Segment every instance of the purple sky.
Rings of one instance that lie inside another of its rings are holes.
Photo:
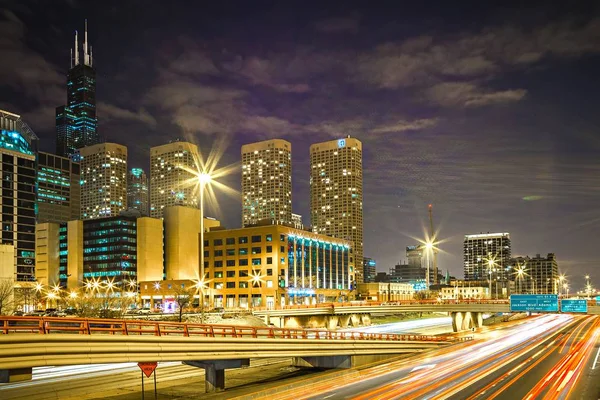
[[[129,147],[130,167],[148,168],[149,148],[178,137],[194,141],[207,153],[215,141],[224,139],[228,146],[221,164],[237,163],[241,144],[277,136],[293,143],[293,208],[309,225],[308,145],[350,134],[364,142],[365,255],[376,258],[379,271],[386,271],[404,257],[404,247],[414,243],[409,236],[422,237],[429,202],[434,204],[434,218],[444,242],[439,267],[461,277],[463,234],[485,232],[511,232],[514,255],[556,252],[560,266],[579,290],[587,272],[600,287],[597,244],[600,233],[600,114],[597,110],[600,103],[600,11],[594,2],[574,2],[561,8],[539,2],[495,8],[476,2],[463,4],[399,2],[380,3],[358,2],[233,2],[191,2],[97,1],[3,1],[0,11],[0,107],[22,115],[40,137],[42,150],[54,150],[54,107],[65,103],[65,76],[75,28],[82,32],[86,17],[98,75],[97,100],[101,136]],[[241,200],[220,194],[220,217],[229,228],[240,226]],[[239,190],[240,172],[225,178],[226,183]]]

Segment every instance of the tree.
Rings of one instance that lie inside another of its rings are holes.
[[[179,322],[182,322],[182,315],[185,308],[190,306],[193,300],[193,297],[196,291],[192,288],[186,288],[179,285],[174,285],[173,294],[174,292],[174,301],[178,308],[178,318]]]
[[[13,311],[14,305],[14,282],[12,279],[4,278],[0,280],[0,315],[7,315]]]

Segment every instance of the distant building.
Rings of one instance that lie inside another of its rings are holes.
[[[515,292],[526,294],[559,294],[563,289],[559,285],[563,284],[559,280],[559,269],[557,260],[554,253],[548,253],[547,257],[543,257],[539,254],[532,258],[528,256],[524,257],[518,257],[511,259],[511,265],[513,272],[513,279],[515,282]],[[521,269],[525,272],[519,275],[518,270]]]
[[[375,282],[376,272],[376,262],[373,258],[364,257],[363,260],[364,282],[367,283]]]
[[[509,233],[488,233],[484,234],[465,235],[464,242],[464,272],[465,280],[482,280],[491,279],[506,282],[512,277],[510,264],[511,254],[511,242]]]
[[[363,300],[385,302],[413,300],[415,291],[413,285],[405,283],[388,283],[380,282],[378,283],[366,283],[358,284],[357,289],[358,295],[358,299]]]
[[[171,206],[180,205],[198,208],[199,204],[197,176],[200,160],[198,148],[194,143],[175,141],[164,145],[152,147],[150,151],[150,216],[154,218],[162,218],[164,209]]]
[[[490,299],[490,293],[488,287],[480,286],[455,286],[451,287],[442,287],[440,291],[440,298],[446,300],[453,299],[457,300],[470,299]]]
[[[420,268],[425,267],[424,263],[424,259],[425,246],[421,245],[406,246],[406,256],[408,261],[408,265],[414,268]]]
[[[304,225],[302,220],[302,216],[301,215],[292,213],[292,225],[294,228],[303,230],[304,229]]]
[[[42,262],[38,279],[41,283],[51,285],[59,282],[62,287],[73,289],[83,286],[87,282],[94,280],[115,282],[116,287],[124,287],[128,281],[149,280],[161,280],[163,276],[163,228],[161,220],[137,216],[132,213],[124,213],[118,216],[88,220],[76,220],[59,224],[51,223],[37,224],[37,253]]]
[[[353,255],[356,266],[356,283],[362,283],[364,275],[362,270],[363,250],[363,183],[362,144],[358,139],[349,137],[310,145],[310,162],[311,220],[313,232],[350,241],[353,243]]]
[[[127,147],[113,143],[101,143],[79,149],[77,157],[80,161],[81,169],[81,218],[85,220],[116,216],[122,211],[127,209]]]
[[[390,269],[390,281],[400,283],[409,283],[426,282],[426,269],[421,267],[416,264],[398,264]]]
[[[292,213],[292,176],[291,143],[281,139],[274,139],[243,145],[241,149],[242,167],[242,227],[254,225],[263,220],[270,220],[277,224],[293,224]]]
[[[385,272],[377,272],[375,276],[375,282],[390,282],[390,275],[389,275]]]
[[[67,75],[67,104],[56,108],[56,153],[61,156],[66,157],[74,154],[77,149],[88,146],[94,145],[100,142],[97,127],[98,123],[96,112],[96,71],[93,65],[92,52],[87,40],[87,21],[86,19],[83,47],[83,59],[80,58],[79,44],[77,30],[75,34],[75,48],[71,50],[71,59],[70,68]]]
[[[37,174],[38,196],[38,223],[51,222],[59,223],[79,219],[80,217],[81,188],[80,183],[80,164],[75,162],[68,158],[59,156],[50,153],[38,152]]]
[[[129,171],[128,178],[128,190],[127,188],[128,199],[127,203],[129,208],[138,210],[143,216],[149,216],[148,197],[148,179],[142,168],[133,168]]]
[[[35,281],[35,240],[36,206],[36,155],[38,138],[20,116],[0,109],[0,154],[2,158],[1,168],[2,178],[2,227],[2,244],[15,246],[14,259],[14,265],[12,278],[18,281]]]

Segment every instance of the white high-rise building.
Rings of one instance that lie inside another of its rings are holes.
[[[291,144],[287,141],[279,139],[273,139],[265,141],[244,145],[241,150],[242,162],[242,221],[243,228],[255,224],[260,220],[269,219],[278,224],[292,224],[292,191]]]
[[[490,278],[505,281],[511,278],[510,270],[511,248],[511,242],[509,233],[482,233],[478,234],[465,235],[464,242],[464,275],[466,281],[481,280],[490,280]]]
[[[114,143],[102,143],[82,148],[77,151],[81,167],[81,216],[83,220],[115,216],[127,208],[127,150],[125,146]]]
[[[362,283],[364,274],[362,270],[363,254],[363,192],[362,143],[357,139],[351,137],[314,144],[310,148],[310,156],[311,172],[310,177],[311,199],[311,220],[313,232],[353,241],[353,264],[355,268],[356,283]]]
[[[198,189],[194,181],[197,175],[190,171],[198,171],[199,155],[198,147],[193,143],[178,141],[150,148],[150,216],[154,218],[162,218],[164,208],[176,205],[183,205],[197,208],[199,200]]]

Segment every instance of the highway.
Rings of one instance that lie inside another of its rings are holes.
[[[594,363],[599,348],[600,318],[593,316],[577,316],[561,314],[540,316],[497,327],[482,328],[475,333],[476,340],[402,360],[366,369],[360,371],[360,378],[349,382],[339,379],[335,382],[322,382],[305,389],[297,389],[288,395],[281,393],[278,399],[352,399],[356,400],[379,399],[528,399],[600,399],[600,365]]]

